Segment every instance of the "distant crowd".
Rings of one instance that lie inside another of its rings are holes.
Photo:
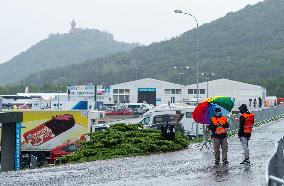
[[[253,98],[255,99],[250,98],[249,101],[249,105],[250,109],[252,106],[252,104],[254,108],[258,107],[261,108],[262,106],[263,101],[261,97],[257,98]]]

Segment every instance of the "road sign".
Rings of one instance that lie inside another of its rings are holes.
[[[94,85],[81,85],[79,86],[67,86],[67,90],[69,100],[90,100],[94,101],[96,96],[96,86]]]

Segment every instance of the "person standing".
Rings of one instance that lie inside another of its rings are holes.
[[[250,113],[248,110],[246,105],[244,104],[243,104],[238,108],[241,114],[239,118],[239,129],[238,134],[244,153],[243,152],[244,156],[245,159],[240,163],[243,164],[250,164],[249,156],[249,152],[248,143],[250,139],[254,122],[254,114]]]
[[[262,106],[262,101],[261,97],[258,98],[259,104],[259,108],[263,107]]]
[[[250,97],[249,102],[249,107],[251,108],[252,103],[252,99]]]
[[[257,101],[255,97],[253,102],[254,108],[256,108]]]
[[[228,144],[227,141],[227,130],[229,127],[229,125],[225,116],[222,116],[222,113],[220,108],[216,108],[214,111],[214,115],[211,119],[211,123],[209,125],[209,130],[211,130],[212,134],[214,150],[215,160],[215,165],[218,165],[220,162],[220,146],[222,150],[222,158],[223,164],[227,164],[229,163],[227,159]]]

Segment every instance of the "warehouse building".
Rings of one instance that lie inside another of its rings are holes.
[[[125,103],[132,102],[130,103],[145,102],[155,105],[174,103],[183,101],[184,102],[196,102],[197,94],[197,88],[196,84],[188,85],[186,86],[182,85],[159,80],[148,78],[127,82],[110,86],[110,90],[108,95],[107,103]],[[225,79],[219,79],[206,82],[199,83],[199,99],[203,101],[206,97],[219,96],[228,96],[232,97],[235,101],[235,105],[237,106],[244,103],[249,105],[249,99],[254,99],[255,97],[258,101],[259,96],[263,100],[265,100],[266,94],[266,89],[263,87],[251,84]]]
[[[253,100],[256,99],[258,103],[258,98],[261,98],[263,104],[266,97],[266,88],[256,85],[225,79],[218,79],[216,80],[209,81],[207,82],[199,83],[199,99],[202,100],[208,97],[217,96],[227,96],[232,97],[235,102],[235,107],[236,107],[242,104],[247,104],[249,107],[250,103],[249,101],[251,98],[251,107],[253,107]],[[186,86],[187,98],[190,100],[196,100],[197,94],[197,88],[196,84],[194,84]]]
[[[181,95],[185,95],[185,90],[185,86],[168,82],[158,80],[149,78],[144,79],[113,85],[110,88],[110,94],[109,103],[129,103],[127,102],[135,103],[142,103],[144,102],[155,105],[166,104],[169,102],[172,103],[179,102],[183,99]]]

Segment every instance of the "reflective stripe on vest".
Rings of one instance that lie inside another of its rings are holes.
[[[224,127],[222,126],[225,125],[227,122],[227,120],[225,116],[217,117],[213,116],[211,120],[213,125],[219,125],[216,129],[216,134],[226,134],[226,131]]]
[[[252,133],[252,129],[254,122],[254,114],[251,113],[247,114],[249,113],[245,113],[241,115],[245,118],[244,131],[245,134],[250,134]]]

